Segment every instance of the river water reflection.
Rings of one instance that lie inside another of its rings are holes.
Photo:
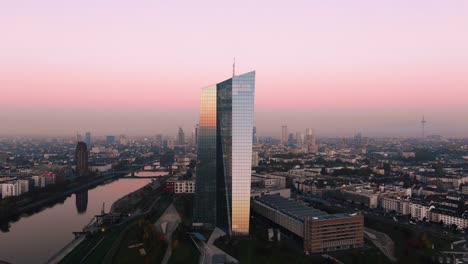
[[[66,199],[63,204],[57,204],[38,213],[28,217],[23,217],[19,221],[12,223],[8,233],[4,233],[0,232],[0,260],[6,261],[15,264],[45,263],[47,260],[74,238],[73,231],[80,231],[95,215],[100,213],[103,203],[105,203],[105,209],[107,213],[113,202],[127,194],[132,192],[142,187],[151,181],[148,179],[134,179],[120,179],[97,187],[89,190],[76,193]]]

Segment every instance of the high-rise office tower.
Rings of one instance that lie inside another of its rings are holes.
[[[194,139],[195,145],[198,145],[198,141],[199,129],[199,124],[196,124],[195,129],[195,134]]]
[[[354,136],[354,144],[357,146],[361,146],[362,144],[362,135],[360,132],[358,133]]]
[[[314,132],[312,128],[307,128],[306,130],[305,143],[308,144],[314,144],[315,146],[315,137]]]
[[[308,152],[313,153],[317,152],[318,150],[318,146],[317,146],[314,132],[312,128],[307,128],[306,131],[305,142],[307,146],[308,150]]]
[[[301,132],[296,132],[296,141],[297,145],[301,146],[302,145],[304,144],[304,134]]]
[[[86,132],[85,135],[85,142],[87,146],[88,149],[92,148],[91,147],[91,134],[90,132]]]
[[[87,176],[88,172],[88,154],[87,147],[85,142],[78,142],[75,153],[76,171],[77,176],[80,177]]]
[[[283,144],[287,144],[288,142],[288,129],[287,125],[283,125],[282,128],[281,141]]]
[[[194,204],[194,226],[219,227],[232,235],[248,235],[249,231],[250,209],[250,198],[252,151],[252,141],[254,109],[255,71],[236,76],[223,82],[202,89],[200,120],[199,141],[197,163],[196,190]]]
[[[258,139],[256,127],[254,125],[253,130],[253,140],[252,138],[253,144],[257,144],[258,143]]]
[[[77,131],[76,137],[76,141],[77,143],[82,141],[82,135],[78,132]]]
[[[160,134],[159,134],[155,136],[155,145],[160,148],[163,146],[163,136]]]
[[[129,138],[125,135],[120,135],[118,139],[119,144],[124,145],[128,145],[129,141]]]
[[[178,145],[184,145],[185,143],[185,134],[182,128],[183,127],[179,127],[178,132],[177,140]]]
[[[106,136],[106,144],[109,145],[113,144],[115,141],[115,136]]]

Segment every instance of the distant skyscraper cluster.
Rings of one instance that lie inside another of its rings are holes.
[[[255,72],[250,72],[232,78],[212,86],[206,87],[202,91],[200,119],[198,137],[198,152],[196,186],[196,191],[194,205],[194,225],[218,227],[233,235],[248,235],[249,231],[250,209],[250,195],[251,179],[254,106]]]
[[[303,149],[308,151],[309,152],[316,152],[319,150],[318,149],[314,132],[312,128],[306,128],[305,133],[298,131],[294,134],[295,133],[288,133],[288,129],[287,125],[282,125],[281,128],[281,136],[280,140],[282,144],[287,145],[294,145],[294,144],[300,147],[303,147]]]

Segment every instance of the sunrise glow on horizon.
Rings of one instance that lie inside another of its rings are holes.
[[[273,123],[272,112],[301,113],[303,121],[310,117],[310,123],[325,133],[338,128],[348,134],[357,130],[380,131],[371,126],[382,126],[382,116],[388,126],[406,124],[427,114],[435,131],[459,136],[467,134],[468,125],[458,123],[468,115],[468,33],[468,1],[326,1],[297,1],[285,7],[281,1],[236,1],[228,4],[215,1],[157,3],[153,1],[139,1],[138,5],[127,1],[81,1],[72,4],[57,0],[31,1],[0,3],[0,30],[2,34],[0,45],[0,119],[10,133],[28,130],[26,123],[42,118],[47,126],[43,132],[58,130],[54,123],[62,123],[61,132],[91,129],[98,130],[107,128],[122,131],[127,127],[113,120],[103,125],[98,124],[105,112],[117,112],[126,117],[150,112],[171,113],[170,120],[155,118],[169,125],[167,131],[178,125],[192,127],[196,122],[199,111],[201,88],[231,77],[233,56],[237,61],[236,72],[243,73],[253,70],[257,72],[255,109],[259,114],[255,117],[262,131],[279,131],[280,121]],[[147,114],[135,126],[144,133],[152,130],[145,127],[151,115]],[[67,115],[79,120],[73,123],[56,111],[65,108]],[[84,121],[87,117],[93,120],[90,126]],[[53,113],[47,118],[45,113]]]

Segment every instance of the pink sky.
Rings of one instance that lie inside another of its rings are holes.
[[[407,1],[291,1],[287,4],[283,1],[163,1],[78,1],[72,3],[56,0],[30,1],[18,0],[0,2],[0,122],[6,126],[0,129],[0,134],[32,132],[49,133],[70,133],[88,130],[105,133],[156,133],[160,131],[175,131],[178,124],[190,129],[196,123],[199,106],[200,88],[230,77],[233,56],[237,61],[237,72],[257,71],[256,111],[259,130],[264,133],[279,134],[279,126],[294,117],[303,116],[288,125],[293,131],[313,127],[323,134],[346,135],[359,131],[378,134],[390,131],[396,135],[414,135],[418,121],[424,113],[431,122],[433,132],[468,137],[468,1]],[[284,115],[284,120],[273,120],[277,113]],[[110,113],[118,113],[122,118],[113,119]],[[32,126],[34,122],[48,125],[43,127]]]

